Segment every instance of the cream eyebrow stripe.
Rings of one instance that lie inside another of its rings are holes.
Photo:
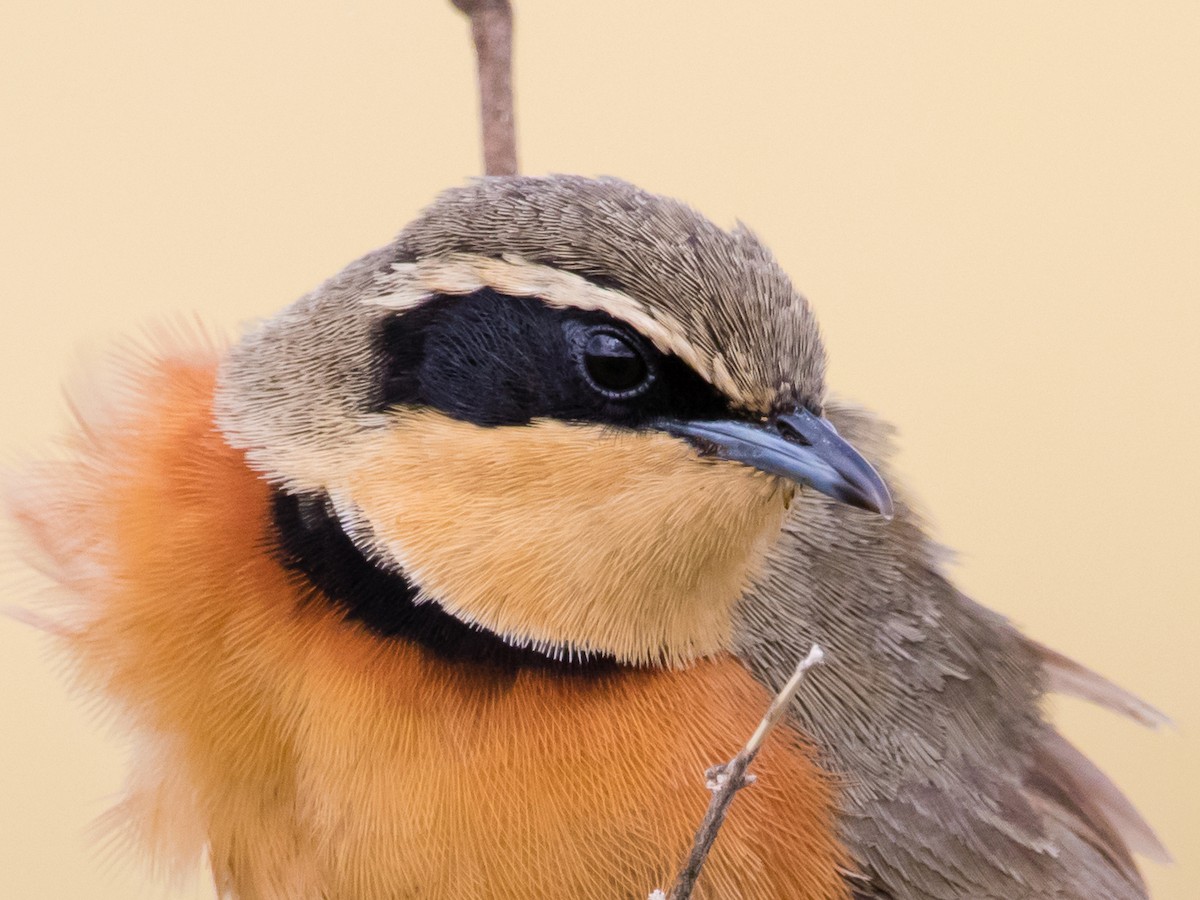
[[[630,325],[663,352],[676,355],[723,393],[736,402],[744,399],[720,358],[704,355],[684,338],[684,329],[675,318],[660,311],[651,312],[646,305],[622,292],[599,286],[574,273],[530,262],[520,257],[507,254],[500,258],[468,254],[451,254],[446,256],[396,264],[388,280],[395,288],[385,295],[366,298],[363,302],[398,311],[413,309],[433,294],[466,295],[486,287],[511,296],[536,297],[554,307],[603,312]]]

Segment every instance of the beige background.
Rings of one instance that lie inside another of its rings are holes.
[[[1157,898],[1192,899],[1200,876],[1200,669],[1197,665],[1198,371],[1200,204],[1200,3],[1070,2],[770,3],[519,0],[518,89],[523,169],[616,174],[692,202],[723,224],[739,217],[760,231],[816,306],[830,348],[834,389],[880,410],[902,430],[901,470],[947,543],[961,551],[957,582],[1040,638],[1102,670],[1174,714],[1177,730],[1155,734],[1071,702],[1054,704],[1067,730],[1131,793],[1179,859],[1173,870],[1147,866]],[[357,255],[385,241],[439,189],[478,171],[473,85],[464,24],[439,0],[315,3],[8,0],[0,13],[0,354],[4,449],[9,457],[43,446],[65,419],[59,387],[80,348],[184,311],[226,328],[276,310]],[[83,832],[118,789],[124,746],[67,696],[36,634],[0,620],[0,896],[8,898],[168,897],[135,867],[101,862]],[[25,600],[37,580],[5,564],[2,603]],[[194,886],[169,897],[206,897]]]

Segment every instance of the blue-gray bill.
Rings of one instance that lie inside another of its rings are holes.
[[[889,490],[871,464],[851,445],[841,437],[829,421],[803,409],[774,415],[765,423],[730,420],[688,421],[668,420],[658,423],[658,427],[670,434],[685,438],[705,452],[719,458],[740,462],[767,473],[807,485],[839,501],[891,518],[893,514],[893,505]]]

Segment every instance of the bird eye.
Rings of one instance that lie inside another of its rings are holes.
[[[642,393],[653,382],[653,375],[644,353],[633,341],[611,329],[597,329],[590,332],[583,346],[581,359],[584,375],[592,387],[611,399],[626,399]]]

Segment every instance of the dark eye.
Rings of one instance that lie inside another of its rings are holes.
[[[593,329],[586,338],[582,352],[582,368],[587,379],[593,388],[612,399],[625,399],[640,394],[653,382],[653,376],[643,350],[632,340],[612,329]]]

